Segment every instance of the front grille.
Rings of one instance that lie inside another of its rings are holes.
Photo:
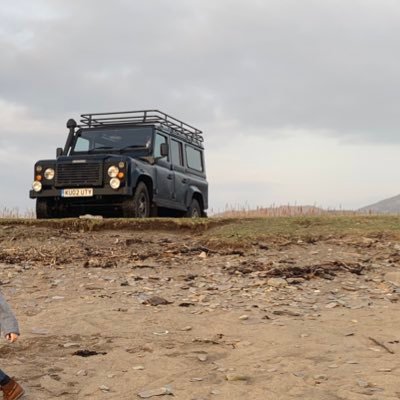
[[[64,163],[57,164],[56,171],[56,187],[84,187],[101,186],[103,179],[103,168],[101,163]]]

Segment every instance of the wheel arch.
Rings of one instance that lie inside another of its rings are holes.
[[[190,205],[192,201],[192,199],[196,199],[197,200],[199,204],[203,215],[204,215],[204,200],[203,195],[199,189],[195,187],[190,187],[186,200],[186,207],[190,207]]]
[[[150,202],[154,201],[153,200],[153,181],[151,177],[147,175],[141,175],[137,178],[136,182],[135,187],[141,182],[142,182],[146,185],[150,199]]]

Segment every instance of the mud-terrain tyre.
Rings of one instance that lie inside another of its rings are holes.
[[[54,212],[52,212],[50,205],[48,200],[44,198],[37,198],[36,201],[36,218],[39,219],[46,219],[55,218]]]
[[[150,211],[151,206],[150,202],[150,198],[146,184],[143,182],[139,182],[134,193],[133,198],[125,201],[123,205],[123,216],[130,218],[149,218],[151,209]]]
[[[198,200],[194,199],[192,199],[191,203],[187,211],[186,216],[186,217],[191,218],[198,218],[202,217],[202,211],[199,203]]]

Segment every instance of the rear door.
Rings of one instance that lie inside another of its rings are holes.
[[[188,189],[188,185],[189,181],[185,171],[183,153],[183,143],[175,139],[171,138],[170,143],[170,151],[172,166],[174,173],[174,199],[176,203],[177,208],[186,209],[186,198]]]

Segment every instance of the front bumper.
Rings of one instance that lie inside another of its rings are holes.
[[[93,196],[85,199],[94,199],[98,200],[105,196],[109,197],[110,196],[133,196],[133,188],[125,186],[116,190],[109,188],[93,188]],[[72,197],[66,198],[62,197],[62,189],[48,188],[50,189],[44,188],[41,192],[37,192],[30,190],[29,194],[31,199],[40,198],[51,198],[57,200],[62,199],[65,203],[72,199],[84,199],[77,197]]]

